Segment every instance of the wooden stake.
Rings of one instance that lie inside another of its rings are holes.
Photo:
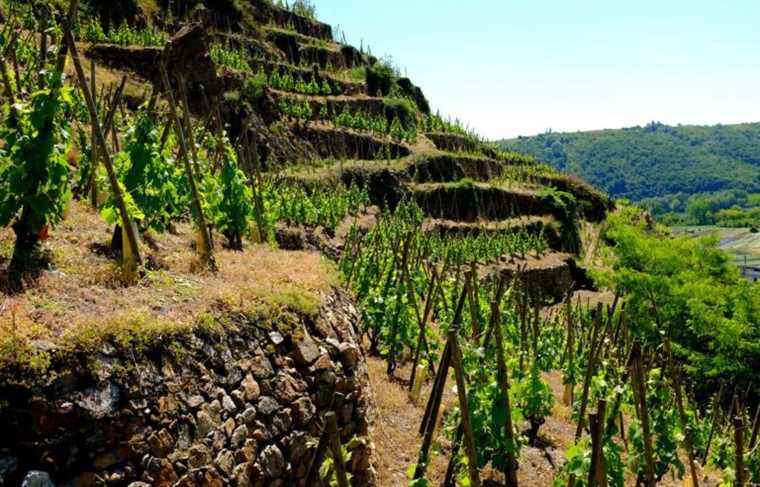
[[[680,374],[675,365],[670,344],[670,340],[666,338],[664,341],[665,353],[667,353],[670,372],[671,384],[674,390],[677,408],[681,427],[684,434],[684,444],[687,454],[690,473],[692,481],[692,487],[699,487],[699,482],[694,455],[693,442],[684,406],[680,381]]]
[[[601,314],[598,309],[594,318],[591,342],[588,349],[588,354],[587,365],[584,380],[580,405],[579,418],[575,434],[576,443],[581,437],[584,425],[584,418],[586,411],[591,380],[595,366],[596,356],[595,351],[597,348],[596,343],[599,338],[599,334],[601,326]]]
[[[466,453],[468,457],[468,471],[472,487],[480,487],[480,481],[474,435],[472,427],[466,391],[466,384],[463,367],[461,362],[462,356],[458,345],[457,334],[458,329],[455,326],[449,329],[449,339],[452,349],[451,358],[455,373],[460,410],[461,419],[464,433],[464,445]]]
[[[425,338],[425,334],[427,326],[432,310],[436,292],[438,274],[436,268],[434,268],[429,282],[425,300],[425,305],[422,317],[418,325],[419,329],[418,334],[418,340],[412,365],[412,369],[410,378],[409,389],[411,392],[415,379],[417,366],[419,362],[421,351]]]
[[[738,412],[734,418],[733,417],[735,448],[735,465],[736,487],[745,487],[747,484],[747,473],[744,464],[744,420]]]
[[[511,414],[511,402],[509,396],[509,376],[504,355],[503,342],[503,337],[501,327],[500,307],[504,292],[504,278],[501,276],[498,286],[496,296],[492,305],[491,317],[492,321],[492,328],[494,331],[496,344],[498,375],[500,390],[506,413],[505,418],[505,437],[507,441],[507,451],[505,452],[507,468],[506,467],[505,478],[506,487],[517,487],[518,483],[517,476],[518,463],[515,454],[517,446],[514,436],[514,431]]]
[[[332,453],[334,466],[337,480],[339,487],[349,487],[349,484],[345,467],[345,461],[342,452],[340,438],[337,426],[337,420],[335,412],[331,411],[325,414],[325,417],[329,446]]]
[[[115,173],[102,128],[98,119],[92,94],[88,88],[85,76],[71,31],[67,22],[65,33],[66,40],[70,51],[90,115],[96,130],[96,138],[108,174],[109,180],[121,219],[127,234],[129,244],[135,265],[139,265],[142,261],[140,255],[137,237],[125,204],[120,185]],[[73,9],[76,9],[77,0],[72,0]]]
[[[607,487],[603,450],[605,430],[605,422],[606,400],[599,400],[597,408],[597,412],[589,415],[589,423],[591,431],[592,451],[591,463],[588,480],[588,487]]]
[[[179,119],[177,107],[171,86],[166,68],[166,63],[162,60],[160,67],[162,80],[166,91],[170,109],[169,111],[179,142],[180,156],[184,163],[186,175],[191,189],[193,210],[194,209],[196,224],[201,237],[201,242],[205,248],[199,250],[202,259],[209,267],[212,271],[216,270],[210,233],[205,220],[199,192],[194,173],[189,157],[189,151],[182,124]]]
[[[631,376],[633,383],[633,389],[640,420],[642,424],[644,447],[645,464],[644,485],[647,487],[655,487],[653,451],[652,440],[648,411],[646,400],[647,396],[646,392],[645,375],[643,365],[643,360],[640,345],[635,343],[632,350],[630,363],[631,369]]]

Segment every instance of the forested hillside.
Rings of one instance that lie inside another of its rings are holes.
[[[532,155],[562,170],[571,172],[606,190],[613,197],[640,201],[652,198],[664,199],[677,211],[684,206],[690,195],[730,190],[740,190],[752,193],[760,191],[760,123],[713,126],[670,126],[653,122],[644,127],[572,133],[547,133],[532,137],[523,137],[499,142],[502,147]]]

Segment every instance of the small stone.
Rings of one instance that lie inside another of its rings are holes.
[[[101,419],[116,412],[118,405],[120,394],[118,387],[109,382],[103,389],[93,388],[88,388],[81,394],[80,399],[76,401],[77,405],[88,412],[96,419]]]
[[[248,434],[248,429],[246,425],[242,425],[237,428],[233,431],[231,438],[231,446],[236,449],[241,447],[244,443],[247,438]]]
[[[245,399],[248,401],[253,401],[257,400],[260,395],[260,390],[259,385],[250,373],[243,380],[241,384],[242,389],[244,393]]]
[[[234,457],[231,451],[227,450],[223,450],[216,456],[215,463],[219,470],[228,476],[232,474],[233,469],[234,465]]]
[[[311,365],[320,355],[318,344],[309,336],[307,334],[304,338],[294,343],[293,356],[297,364],[304,366]]]
[[[290,403],[298,398],[306,389],[306,384],[295,379],[291,375],[280,372],[276,378],[273,387],[275,396],[278,401],[284,404]]]
[[[227,441],[227,436],[222,432],[218,430],[213,432],[212,443],[212,447],[214,451],[219,451],[223,449],[226,445]]]
[[[330,358],[329,354],[325,353],[319,357],[313,365],[313,370],[317,371],[326,370],[331,370],[334,368],[334,364]]]
[[[278,332],[277,331],[273,331],[269,333],[269,335],[270,341],[275,345],[280,345],[284,340],[283,336]]]
[[[248,463],[241,463],[234,468],[232,476],[233,476],[235,483],[236,487],[246,487],[252,485],[251,478],[252,469],[252,465]]]
[[[148,437],[147,441],[154,456],[159,457],[166,457],[173,445],[174,441],[173,436],[165,429],[163,429],[158,432],[154,432]]]
[[[355,345],[344,342],[340,344],[339,349],[340,354],[343,365],[345,366],[347,370],[354,370],[358,364],[360,355],[359,349]]]
[[[274,375],[274,370],[272,367],[271,363],[267,357],[262,354],[254,357],[250,364],[250,368],[252,373],[256,379],[265,379],[270,377]]]
[[[198,444],[191,447],[188,452],[189,454],[188,460],[192,468],[197,468],[201,467],[210,463],[211,459],[211,455],[209,450],[206,446]]]
[[[259,460],[264,473],[270,478],[279,478],[283,473],[285,469],[285,460],[283,455],[279,448],[275,445],[268,445],[263,451]]]
[[[293,403],[293,415],[295,422],[298,426],[303,427],[310,423],[316,413],[316,409],[310,398],[306,397],[302,397]]]
[[[256,418],[256,410],[253,406],[248,406],[240,416],[240,421],[247,425],[252,425]]]
[[[41,471],[36,471],[34,470],[27,473],[22,482],[21,487],[55,487],[55,485],[52,481],[48,473]]]
[[[204,402],[205,401],[202,395],[190,395],[192,396],[188,397],[186,401],[188,406],[192,409],[196,409],[201,406]]]
[[[242,450],[242,452],[246,460],[250,462],[256,460],[257,448],[257,444],[255,440],[249,437],[244,443]]]
[[[199,411],[196,416],[197,422],[197,427],[198,437],[201,438],[205,437],[209,432],[215,428],[215,424],[210,415],[204,411]]]
[[[224,423],[222,427],[225,433],[230,438],[236,426],[236,424],[233,418],[228,418]]]
[[[233,414],[237,411],[237,407],[233,400],[232,400],[230,396],[225,394],[222,399],[222,405],[224,409],[225,410],[231,414]]]
[[[240,390],[233,390],[230,395],[236,406],[239,408],[244,406],[246,401],[244,393]]]
[[[267,396],[263,396],[259,399],[257,408],[259,412],[265,416],[270,416],[280,408],[279,404],[271,397]]]

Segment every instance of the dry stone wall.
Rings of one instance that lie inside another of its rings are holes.
[[[322,425],[322,415],[328,411],[336,411],[343,443],[353,450],[349,467],[357,485],[374,485],[367,431],[366,369],[356,335],[357,311],[345,295],[337,290],[327,298],[316,320],[292,315],[270,325],[243,321],[225,332],[198,332],[141,350],[106,343],[93,356],[69,358],[66,364],[56,364],[57,377],[40,388],[4,385],[0,389],[0,423],[4,425],[0,441],[0,485],[25,485],[124,486],[270,486],[303,485]]]

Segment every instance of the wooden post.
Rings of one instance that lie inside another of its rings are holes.
[[[575,344],[572,305],[569,297],[568,299],[566,309],[566,317],[567,341],[566,345],[568,365],[571,369],[573,375],[574,373],[574,363],[575,357],[574,352]],[[565,405],[572,407],[573,399],[575,377],[571,376],[566,384],[564,384],[563,401]]]
[[[592,451],[591,463],[588,480],[588,487],[606,487],[606,476],[603,452],[603,447],[605,431],[605,423],[606,401],[600,400],[597,407],[597,412],[589,415],[589,423],[591,431]]]
[[[595,353],[596,347],[596,343],[599,337],[599,333],[601,326],[601,313],[597,312],[593,324],[592,337],[588,349],[587,365],[584,380],[580,405],[579,417],[575,435],[576,443],[581,437],[584,424],[584,417],[586,413],[590,384],[595,366],[596,357]]]
[[[420,428],[420,434],[423,435],[423,441],[414,474],[413,479],[419,479],[424,477],[428,459],[429,451],[431,445],[447,377],[452,358],[452,353],[453,345],[451,341],[451,335],[448,336],[434,384],[426,408]],[[466,286],[462,291],[457,306],[451,328],[458,329],[467,292]]]
[[[442,487],[456,487],[454,476],[455,474],[456,460],[463,434],[463,428],[461,422],[460,422],[457,428],[454,441],[452,443],[450,457]]]
[[[498,377],[500,390],[506,411],[505,420],[505,437],[507,441],[507,450],[505,453],[507,466],[505,474],[505,479],[506,487],[517,487],[518,483],[517,478],[517,473],[518,463],[516,457],[516,450],[517,444],[514,437],[514,431],[511,414],[511,402],[509,396],[509,376],[504,355],[503,342],[503,337],[501,327],[500,307],[504,292],[504,278],[501,276],[498,286],[496,296],[493,303],[491,312],[492,326],[495,336],[497,356]]]
[[[451,357],[456,379],[461,418],[464,434],[464,445],[466,453],[468,457],[468,471],[472,487],[480,487],[480,482],[479,471],[477,461],[477,454],[466,392],[466,384],[463,367],[461,361],[462,357],[458,344],[456,327],[449,328],[449,339],[452,350]]]
[[[429,282],[425,300],[425,305],[422,317],[419,323],[418,340],[413,360],[409,386],[409,390],[411,391],[416,377],[416,371],[425,337],[426,329],[434,303],[438,277],[436,268],[434,268]]]
[[[345,461],[342,453],[339,433],[337,427],[337,420],[335,412],[331,411],[325,414],[325,417],[329,446],[332,453],[334,466],[337,480],[339,487],[349,487],[349,484],[345,467]]]
[[[125,227],[132,255],[136,265],[141,263],[141,257],[139,252],[138,241],[122,195],[121,187],[116,177],[111,158],[109,153],[104,134],[100,125],[95,108],[92,94],[87,86],[85,75],[83,70],[72,34],[68,24],[65,31],[66,40],[74,62],[75,67],[91,118],[96,128],[96,138],[108,175],[110,183],[123,225]],[[78,2],[73,0],[72,5]]]
[[[754,416],[753,425],[750,439],[748,447],[748,451],[751,451],[755,446],[758,435],[760,428],[760,405],[757,406],[756,412]]]
[[[188,179],[191,190],[192,198],[192,203],[195,215],[197,227],[201,237],[204,248],[200,252],[202,260],[207,264],[211,270],[215,270],[216,266],[213,255],[213,248],[210,233],[204,215],[199,192],[196,182],[192,166],[189,159],[189,152],[182,124],[179,119],[177,107],[172,90],[164,59],[160,63],[160,70],[163,83],[166,91],[170,109],[169,111],[179,142],[180,156],[184,163],[186,175]]]
[[[647,394],[646,395],[645,375],[642,361],[643,361],[641,350],[638,342],[632,347],[630,365],[633,388],[635,400],[639,414],[639,418],[642,424],[645,462],[645,474],[644,483],[645,487],[655,487],[653,451],[652,440],[649,419],[648,410],[646,402]]]
[[[317,485],[319,469],[322,464],[325,455],[329,447],[329,442],[327,432],[327,428],[326,415],[330,413],[326,413],[323,423],[322,429],[317,447],[309,465],[306,478],[306,485]]]
[[[702,461],[703,464],[707,462],[712,441],[719,417],[720,400],[722,399],[724,387],[724,383],[721,383],[719,390],[713,400],[713,406],[711,426],[704,454]]]
[[[91,163],[89,180],[90,192],[90,202],[94,209],[98,206],[97,174],[98,149],[95,141],[97,137],[96,132],[95,123],[92,123],[91,136]],[[92,58],[90,68],[90,87],[91,93],[96,94],[96,60]],[[94,99],[94,110],[97,115],[99,106],[98,108],[97,96]]]
[[[692,487],[699,487],[699,481],[694,456],[693,441],[687,418],[685,411],[680,381],[680,373],[675,365],[670,344],[670,340],[666,338],[664,342],[665,351],[668,357],[671,383],[675,393],[676,404],[678,412],[681,427],[684,433],[684,444],[687,454],[690,473],[692,481]]]
[[[744,444],[744,422],[738,410],[736,415],[733,419],[735,447],[735,465],[736,487],[745,487],[747,484],[747,473],[745,469],[743,456]]]
[[[429,455],[429,451],[432,441],[441,401],[442,396],[448,372],[450,361],[451,346],[447,339],[446,345],[441,360],[436,378],[426,409],[420,429],[420,433],[424,435],[413,478],[414,480],[424,478]]]

